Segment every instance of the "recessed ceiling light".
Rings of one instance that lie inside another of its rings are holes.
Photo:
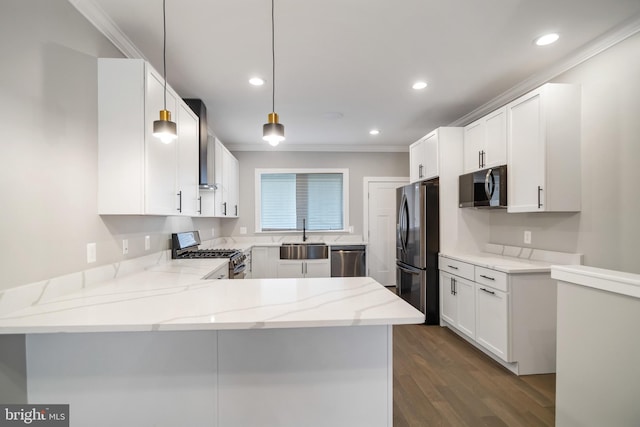
[[[425,88],[427,87],[427,83],[423,81],[418,81],[413,84],[412,88],[416,90],[420,90]]]
[[[265,82],[265,80],[261,78],[255,77],[253,79],[252,77],[249,81],[250,84],[256,86],[260,86],[264,84]]]
[[[381,132],[379,130],[375,129],[371,130],[369,133],[372,135],[377,135]]]
[[[555,33],[551,33],[539,37],[535,39],[535,44],[539,46],[543,46],[551,44],[555,42],[559,39],[559,35]]]

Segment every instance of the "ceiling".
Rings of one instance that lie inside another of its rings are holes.
[[[406,151],[408,145],[438,126],[463,125],[540,84],[623,37],[639,30],[640,0],[394,0],[275,0],[275,109],[285,127],[286,139],[275,150]],[[167,81],[183,97],[202,98],[207,106],[210,130],[232,150],[273,149],[261,139],[263,126],[271,109],[272,82],[271,43],[271,2],[267,0],[167,0]],[[162,0],[69,0],[128,56],[146,58],[157,70],[162,71]],[[557,43],[542,48],[533,44],[534,37],[556,31],[561,37]],[[248,79],[258,75],[267,81],[261,88],[249,85]],[[411,86],[417,79],[428,82],[427,88],[416,92]],[[374,128],[381,130],[377,136],[368,134]]]

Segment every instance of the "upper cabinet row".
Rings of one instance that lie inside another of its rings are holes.
[[[463,172],[467,173],[507,164],[508,212],[572,212],[581,210],[580,119],[581,88],[577,85],[549,83],[515,100],[503,107],[464,127],[463,158]],[[440,163],[437,131],[432,132],[410,146],[410,171],[411,183],[439,176]],[[461,159],[445,159],[446,162],[457,162]]]
[[[146,61],[135,59],[100,58],[98,65],[98,214],[213,216],[224,216],[222,207],[216,208],[212,197],[201,197],[207,193],[199,191],[199,120],[197,116],[171,87],[166,86],[166,109],[172,113],[171,119],[176,122],[178,138],[170,143],[164,143],[152,135],[154,121],[158,120],[160,110],[164,109],[165,101],[164,79]],[[237,173],[235,171],[221,187],[237,188]],[[227,156],[233,158],[237,172],[237,161],[227,150]],[[231,177],[235,177],[235,183],[230,183]],[[237,195],[233,203],[237,206]],[[237,207],[230,214],[237,213]]]

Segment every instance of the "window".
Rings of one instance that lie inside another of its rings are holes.
[[[347,222],[348,203],[347,205],[348,169],[256,169],[256,231],[302,231],[304,222],[307,230],[314,231],[343,231]]]

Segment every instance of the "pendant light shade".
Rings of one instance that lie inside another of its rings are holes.
[[[284,127],[278,120],[278,115],[275,111],[275,44],[274,13],[274,0],[272,0],[272,12],[271,16],[272,30],[272,95],[272,111],[268,116],[268,122],[263,125],[263,140],[267,141],[272,146],[276,146],[285,139],[284,132]]]
[[[153,122],[153,135],[158,138],[164,143],[170,143],[177,138],[177,130],[176,123],[171,120],[171,113],[166,108],[166,95],[167,91],[166,86],[166,26],[166,0],[163,0],[163,67],[164,89],[164,108],[159,112],[160,119]]]
[[[268,115],[268,123],[263,125],[263,139],[273,146],[277,146],[279,143],[285,139],[284,134],[284,126],[278,122],[278,117],[277,113],[273,112]]]
[[[162,109],[164,110],[160,110],[160,119],[153,122],[153,136],[159,138],[162,142],[166,143],[170,143],[177,138],[177,130],[176,123],[171,120],[171,115],[170,111]]]

